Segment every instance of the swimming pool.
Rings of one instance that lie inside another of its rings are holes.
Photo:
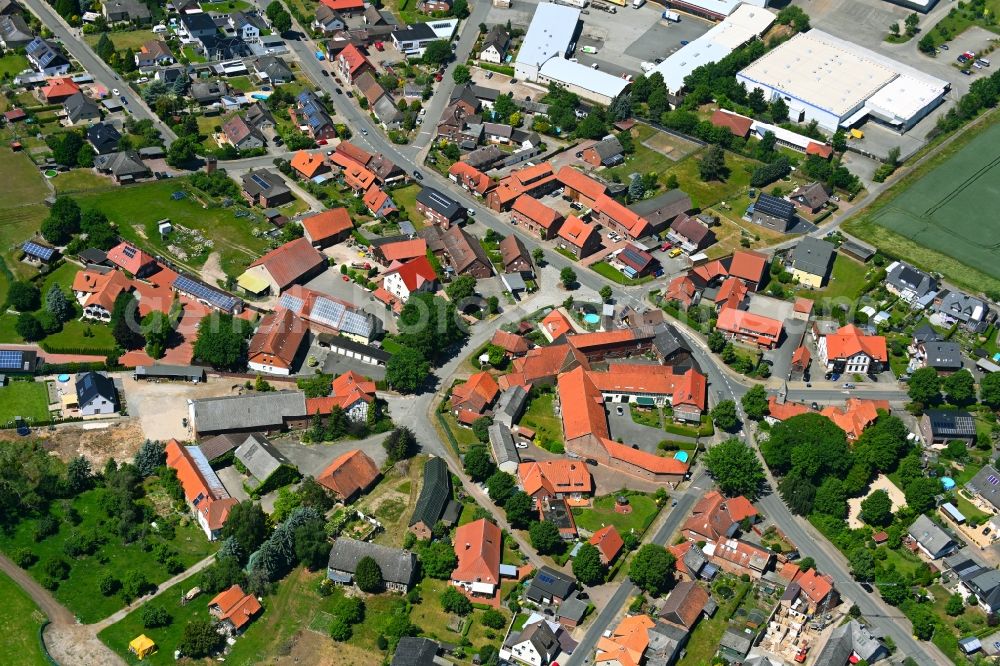
[[[256,93],[251,93],[250,97],[259,100],[267,100],[271,93],[267,92],[254,92]]]
[[[594,313],[589,313],[584,315],[583,319],[585,323],[590,324],[596,324],[600,322],[600,316]]]
[[[689,458],[689,454],[686,451],[680,450],[675,453],[673,457],[678,460],[682,462],[687,462]]]

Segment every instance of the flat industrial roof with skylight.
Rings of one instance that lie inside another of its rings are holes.
[[[829,131],[858,124],[869,117],[902,131],[909,129],[940,103],[949,86],[947,82],[857,45],[814,29],[799,34],[769,52],[737,74],[737,79],[749,89],[762,88],[768,101],[781,97],[787,102],[793,121],[807,122],[815,119],[819,126]]]

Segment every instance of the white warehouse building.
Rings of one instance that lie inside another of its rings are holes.
[[[858,125],[868,118],[901,132],[907,131],[941,103],[950,86],[948,82],[821,31],[815,29],[797,35],[760,58],[738,73],[736,78],[750,90],[761,88],[769,101],[780,97],[787,103],[791,120],[797,122],[817,121],[820,127],[830,132]]]

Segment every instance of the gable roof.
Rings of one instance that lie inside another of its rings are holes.
[[[528,340],[520,335],[497,329],[491,339],[491,344],[495,345],[500,347],[510,354],[523,354],[527,352],[529,348]]]
[[[353,230],[353,223],[347,209],[343,207],[337,207],[302,218],[301,223],[312,242],[316,243],[335,238],[346,232]]]
[[[155,261],[153,257],[130,243],[123,242],[108,251],[107,260],[126,271],[134,275],[138,274],[142,269]]]
[[[738,250],[734,252],[728,267],[728,274],[754,283],[759,284],[763,278],[768,262],[767,256],[757,252],[746,250]]]
[[[409,291],[415,291],[425,284],[437,280],[437,276],[434,270],[426,256],[420,256],[401,263],[393,262],[389,270],[384,273],[383,276],[395,273],[399,275],[402,280]]]
[[[758,514],[754,506],[743,496],[727,499],[717,491],[711,491],[698,501],[692,510],[692,514],[684,524],[682,529],[706,538],[705,541],[714,541],[722,537],[731,537],[738,528],[741,521],[747,518],[752,518]]]
[[[390,262],[397,261],[403,261],[417,257],[426,256],[427,246],[426,240],[422,238],[411,239],[396,241],[379,245],[378,249],[386,260]]]
[[[451,480],[447,465],[443,458],[435,456],[429,459],[425,464],[423,471],[423,484],[408,525],[412,527],[420,522],[431,528],[440,520],[451,498]]]
[[[342,62],[346,64],[348,73],[352,76],[361,69],[372,67],[371,63],[357,45],[350,43],[338,54],[338,62]]]
[[[210,601],[209,606],[218,606],[220,613],[219,619],[229,621],[236,630],[241,629],[250,622],[254,615],[262,611],[262,607],[258,600],[252,594],[245,594],[239,585],[234,585],[230,588],[222,592]]]
[[[288,459],[262,435],[252,433],[241,446],[236,449],[235,456],[261,484],[282,466],[296,467],[293,463]]]
[[[666,621],[689,630],[695,625],[709,600],[709,594],[704,588],[692,581],[681,581],[676,584],[659,612],[659,617]]]
[[[355,573],[358,563],[366,557],[371,557],[379,566],[384,581],[409,587],[412,583],[417,570],[417,556],[413,553],[405,550],[343,537],[339,537],[333,542],[327,566],[334,570]]]
[[[268,272],[281,291],[307,274],[327,264],[327,260],[325,256],[312,246],[308,239],[303,237],[295,239],[272,250],[250,264],[251,268],[261,266]]]
[[[112,379],[98,372],[90,371],[76,376],[75,387],[78,403],[82,408],[99,398],[102,398],[117,405],[117,390]]]
[[[871,358],[885,363],[888,359],[886,341],[883,336],[871,336],[864,334],[856,325],[850,324],[837,330],[835,334],[825,335],[826,347],[826,355],[828,359],[847,359],[861,353],[866,354]]]
[[[348,499],[371,486],[379,475],[378,468],[372,459],[361,450],[355,449],[342,454],[328,465],[315,480],[319,483],[337,494],[342,498]]]
[[[554,309],[541,320],[540,325],[542,328],[549,332],[553,339],[557,339],[565,334],[574,332],[574,328],[564,313],[558,309]]]
[[[210,530],[221,529],[227,518],[230,510],[238,501],[231,497],[203,454],[198,447],[184,447],[176,440],[172,439],[165,445],[165,455],[166,465],[176,471],[178,480],[181,484],[186,500],[191,503],[196,511],[205,517]]]
[[[524,216],[545,229],[548,229],[563,217],[560,213],[531,196],[527,194],[522,194],[515,201],[512,208],[512,211]]]
[[[650,233],[651,227],[648,221],[616,200],[606,195],[601,195],[595,202],[593,208],[595,213],[602,214],[620,225],[631,238],[636,239],[641,238]]]
[[[454,539],[454,548],[458,561],[457,567],[451,574],[451,580],[462,582],[480,582],[500,585],[501,532],[499,527],[486,519],[483,518],[459,527],[456,531]]]
[[[562,166],[556,174],[556,179],[560,181],[563,185],[582,194],[591,199],[595,200],[599,197],[607,192],[607,187],[599,182],[591,178],[582,172],[570,166]]]
[[[878,417],[878,410],[890,411],[889,401],[883,400],[865,400],[851,397],[847,399],[845,407],[842,409],[832,405],[823,409],[820,413],[832,421],[845,432],[849,440],[856,440],[868,425],[874,422]]]
[[[533,495],[539,491],[544,490],[551,494],[574,493],[593,493],[593,485],[590,473],[582,462],[563,458],[559,458],[538,462],[519,463],[517,471],[519,483],[527,495]]]
[[[571,245],[578,248],[584,248],[588,242],[593,238],[595,234],[599,234],[595,225],[585,222],[574,215],[569,215],[565,220],[558,232],[558,236]]]
[[[298,150],[290,161],[291,167],[307,178],[312,178],[326,165],[325,161],[321,153],[310,153],[304,150]]]
[[[726,127],[734,136],[747,137],[753,123],[753,119],[740,115],[731,113],[721,109],[716,109],[710,118],[711,124],[717,127]]]
[[[832,266],[836,251],[835,246],[827,241],[806,236],[800,240],[790,255],[793,268],[812,275],[823,277],[827,276]]]
[[[527,250],[523,242],[514,234],[512,233],[500,241],[498,248],[501,254],[501,259],[505,268],[509,267],[515,262],[520,260],[525,262],[530,266],[531,260]]]
[[[717,321],[717,327],[723,331],[738,332],[742,334],[753,334],[766,343],[770,343],[772,339],[777,340],[780,336],[784,325],[781,321],[733,308],[726,308],[720,311]]]
[[[276,311],[268,314],[263,318],[248,347],[248,360],[263,365],[276,365],[290,369],[308,331],[305,322],[288,309],[280,308]]]
[[[452,393],[452,405],[458,408],[466,408],[481,413],[494,402],[499,393],[499,387],[497,383],[489,372],[483,371],[470,376],[467,381],[453,388]]]
[[[929,552],[933,555],[935,555],[953,546],[954,542],[949,535],[925,515],[922,514],[913,522],[908,530],[908,534]]]
[[[614,525],[608,525],[594,532],[588,542],[599,550],[606,562],[612,562],[624,546],[623,540]]]

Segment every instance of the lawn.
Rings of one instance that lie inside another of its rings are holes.
[[[6,575],[0,574],[0,597],[4,602],[0,608],[0,631],[4,637],[2,643],[4,652],[12,662],[25,666],[46,666],[50,663],[46,658],[41,648],[39,630],[46,617],[33,601]]]
[[[646,409],[638,408],[634,404],[630,404],[629,409],[632,420],[636,423],[658,429],[662,427],[662,420],[659,408]]]
[[[554,395],[550,393],[542,393],[531,400],[520,422],[519,423],[536,431],[536,442],[540,445],[545,442],[563,443],[563,435],[561,422],[554,412]]]
[[[104,324],[80,320],[72,320],[64,324],[62,330],[43,339],[41,343],[44,348],[55,350],[78,350],[83,353],[103,354],[117,346],[110,327]]]
[[[252,6],[250,3],[243,0],[230,0],[232,1],[213,2],[201,3],[200,8],[205,12],[209,12],[228,13],[240,11],[248,11]]]
[[[393,547],[401,547],[406,534],[409,520],[422,486],[423,472],[426,456],[421,455],[411,459],[407,475],[403,476],[393,468],[387,472],[372,491],[368,493],[357,507],[367,515],[375,515],[385,528],[373,539],[376,543]]]
[[[115,31],[107,33],[112,42],[117,50],[124,50],[131,49],[137,52],[145,42],[161,39],[161,36],[155,34],[150,30],[130,30],[128,31]],[[92,47],[96,46],[100,39],[101,33],[93,33],[85,36],[85,41]]]
[[[150,582],[157,584],[171,577],[164,565],[157,562],[152,552],[146,552],[138,541],[124,545],[114,535],[107,535],[107,540],[92,556],[74,561],[68,578],[61,583],[54,593],[57,599],[78,616],[81,622],[92,623],[102,619],[125,605],[120,595],[106,596],[99,594],[97,580],[107,570],[122,576],[131,571],[142,572]],[[0,549],[9,555],[22,548],[30,549],[40,561],[28,569],[32,576],[40,580],[44,577],[41,571],[43,563],[51,559],[64,556],[64,544],[74,531],[100,530],[107,516],[99,504],[104,489],[94,489],[83,493],[71,501],[81,518],[81,523],[76,528],[65,518],[62,506],[54,505],[50,511],[60,520],[59,532],[36,544],[34,537],[38,519],[24,520],[12,530],[0,534]],[[207,541],[202,531],[187,519],[175,527],[175,537],[167,543],[177,550],[179,559],[185,567],[189,567],[211,553],[217,547]],[[155,543],[161,540],[152,536],[151,541]]]
[[[0,77],[13,77],[22,71],[31,68],[26,57],[11,50],[0,59]]]
[[[981,17],[974,6],[970,4],[959,5],[950,10],[932,29],[926,31],[933,40],[935,46],[954,38],[973,25],[977,25],[991,32],[999,32],[994,19],[1000,11],[1000,0],[985,0],[984,5],[984,12]],[[948,52],[943,52],[940,57],[948,59]]]
[[[0,181],[5,183],[4,196],[0,202],[0,259],[16,277],[26,277],[36,274],[36,269],[16,261],[17,247],[35,233],[48,213],[43,201],[50,193],[44,178],[26,154],[13,152],[4,144],[0,149]],[[0,302],[5,301],[8,288],[8,280],[0,268]]]
[[[419,588],[421,593],[422,601],[412,607],[410,615],[411,622],[421,628],[423,634],[448,643],[461,643],[461,636],[447,628],[450,617],[441,607],[439,600],[440,595],[449,585],[448,581],[425,578],[420,584]],[[487,630],[501,636],[503,631],[491,630],[481,624],[480,619],[484,611],[475,609],[471,616],[471,626],[466,636],[473,646],[469,653],[477,652],[479,648],[487,644],[497,646],[499,639],[488,639]],[[510,617],[509,610],[499,609],[509,622]]]
[[[603,262],[597,262],[591,265],[592,270],[618,284],[629,286],[640,285],[653,280],[653,275],[647,275],[637,279],[629,278],[608,263]]]
[[[969,521],[973,521],[981,525],[993,516],[979,509],[967,499],[963,496],[961,492],[955,493],[955,501],[956,507]]]
[[[423,226],[424,216],[416,209],[416,197],[421,189],[421,185],[415,183],[401,188],[392,189],[389,193],[393,200],[397,205],[402,213],[401,218],[410,220],[417,229]]]
[[[117,188],[110,179],[95,173],[88,169],[75,169],[67,172],[59,173],[51,182],[59,195],[85,192],[91,193],[97,190]]]
[[[685,656],[677,662],[678,666],[702,666],[710,663],[719,646],[720,641],[730,620],[752,583],[740,581],[734,578],[731,587],[726,586],[735,593],[728,601],[719,600],[720,607],[712,618],[703,618],[692,632],[688,642]],[[713,587],[717,590],[723,581],[721,578]]]
[[[877,246],[891,256],[903,258],[922,268],[939,272],[959,286],[978,292],[1000,289],[1000,268],[991,245],[982,241],[995,235],[1000,228],[992,212],[1000,205],[1000,193],[993,185],[996,173],[992,171],[1000,161],[1000,126],[995,117],[965,133],[928,162],[908,174],[879,198],[867,214],[846,224],[845,230]]]
[[[901,548],[896,550],[885,547],[886,557],[883,563],[883,568],[894,566],[897,571],[905,575],[909,575],[916,571],[922,562],[916,555]]]
[[[861,291],[864,286],[867,272],[865,265],[840,253],[836,253],[830,279],[826,287],[820,290],[800,289],[795,295],[817,301],[825,299],[848,299],[855,300],[861,295]]]
[[[180,264],[195,268],[202,266],[211,252],[220,252],[222,269],[230,276],[238,276],[249,263],[269,249],[268,239],[253,237],[253,229],[268,230],[267,226],[257,212],[251,213],[252,217],[236,217],[235,212],[247,213],[243,206],[225,208],[210,200],[206,200],[207,208],[194,198],[186,179],[172,179],[128,187],[127,197],[117,190],[79,196],[78,201],[82,207],[93,206],[103,211],[110,220],[118,224],[122,236],[148,250],[175,258]],[[166,218],[174,224],[175,232],[168,241],[162,240],[157,230],[157,222]],[[179,240],[178,226],[203,234],[205,242]],[[188,256],[184,259],[169,249],[167,245],[181,245]],[[175,201],[171,194],[182,190],[188,195]]]
[[[17,415],[33,421],[47,421],[49,417],[47,388],[44,382],[24,381],[10,381],[7,386],[0,387],[0,424],[9,424]]]
[[[615,512],[615,503],[619,493],[595,498],[592,507],[583,509],[573,509],[574,519],[578,526],[590,532],[594,532],[609,524],[613,524],[622,535],[634,530],[639,536],[645,531],[659,512],[659,508],[651,497],[640,493],[626,493],[633,510],[627,514]]]

